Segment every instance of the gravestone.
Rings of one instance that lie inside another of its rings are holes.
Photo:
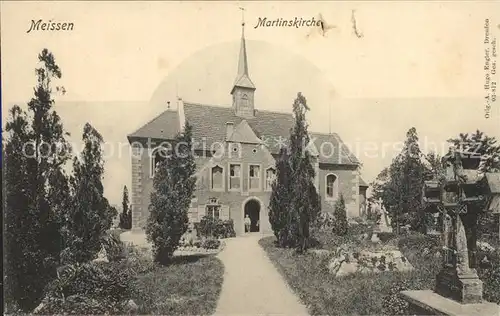
[[[423,315],[463,315],[465,310],[473,310],[475,315],[498,315],[500,311],[498,305],[483,301],[483,282],[479,279],[476,269],[477,229],[478,213],[484,211],[488,211],[492,201],[497,199],[498,194],[490,180],[499,176],[483,175],[477,171],[480,161],[480,157],[467,153],[454,151],[443,158],[443,165],[445,172],[442,178],[425,182],[423,196],[428,211],[439,214],[441,223],[442,267],[436,278],[436,283],[434,291],[405,291],[401,293],[402,298],[409,302],[410,314]]]

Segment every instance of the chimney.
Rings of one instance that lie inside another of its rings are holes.
[[[226,125],[226,140],[230,138],[234,131],[234,123],[232,122],[227,122]]]

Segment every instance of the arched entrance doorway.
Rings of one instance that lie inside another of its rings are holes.
[[[259,232],[260,230],[260,205],[259,201],[255,199],[251,199],[245,203],[244,210],[244,219],[248,215],[249,218],[251,223],[249,231],[246,231],[246,227],[244,232]]]

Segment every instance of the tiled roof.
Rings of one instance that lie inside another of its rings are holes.
[[[345,164],[359,164],[358,159],[354,156],[336,133],[327,134],[321,133],[317,133],[311,132],[310,135],[311,141],[313,141],[319,153],[319,162],[322,163]]]
[[[286,144],[294,123],[293,117],[291,113],[274,112],[270,111],[256,110],[253,118],[235,116],[234,110],[230,107],[215,106],[184,102],[184,111],[185,119],[193,126],[193,137],[198,149],[210,149],[211,143],[222,142],[226,139],[226,123],[232,122],[236,128],[244,119],[258,137],[262,140],[272,154],[277,154],[282,146]],[[333,133],[329,134],[311,132],[310,136],[319,153],[319,163],[358,165],[359,161],[348,149],[337,134]],[[169,110],[164,112],[128,137],[145,137],[164,139],[172,139],[179,131],[179,118],[176,112]]]
[[[204,141],[208,149],[215,142],[220,142],[224,140],[226,136],[226,122],[233,122],[236,127],[242,120],[246,120],[249,125],[259,138],[269,139],[268,147],[272,153],[277,153],[280,149],[271,142],[276,142],[280,139],[287,139],[290,133],[290,129],[293,124],[293,119],[292,114],[267,111],[255,110],[255,114],[253,118],[244,118],[236,116],[232,107],[225,107],[205,105],[190,103],[185,102],[184,107],[185,118],[193,127],[193,136],[197,142],[202,142],[198,145],[202,147]]]
[[[133,137],[142,138],[173,139],[179,131],[180,127],[178,113],[176,110],[167,110],[157,116],[136,131],[128,135],[129,139]]]

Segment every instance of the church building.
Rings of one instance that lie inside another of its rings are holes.
[[[203,216],[211,216],[225,220],[232,219],[237,236],[245,234],[244,218],[248,215],[251,221],[250,232],[272,233],[268,217],[268,208],[271,191],[271,185],[275,176],[275,163],[281,147],[287,142],[294,120],[292,113],[283,113],[258,109],[255,101],[256,86],[250,79],[243,25],[236,79],[230,93],[231,106],[217,106],[193,103],[179,99],[177,109],[168,109],[127,137],[133,149],[132,162],[132,215],[134,228],[144,228],[149,214],[148,210],[156,166],[164,157],[165,147],[160,146],[148,148],[149,143],[159,144],[174,139],[175,135],[181,131],[187,120],[193,127],[193,137],[197,169],[197,183],[195,193],[189,212],[190,222],[199,222]],[[367,186],[360,176],[360,163],[336,133],[310,133],[311,142],[307,148],[314,155],[313,162],[316,173],[315,184],[321,198],[322,212],[333,212],[335,203],[342,194],[345,199],[348,217],[356,217],[364,214],[364,203]]]

